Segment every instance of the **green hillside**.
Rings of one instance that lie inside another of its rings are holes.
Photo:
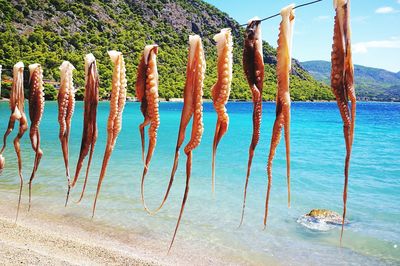
[[[382,69],[367,67],[359,65],[355,65],[354,68],[356,89],[357,97],[363,100],[395,101],[400,101],[400,73],[395,73]],[[331,63],[326,61],[307,61],[300,64],[315,78],[327,84],[330,84]]]
[[[73,1],[51,0],[0,0],[0,63],[4,69],[10,69],[20,59],[27,65],[35,62],[43,65],[45,80],[58,81],[60,77],[58,68],[63,60],[69,60],[77,69],[74,76],[78,99],[82,99],[83,93],[82,88],[84,84],[83,58],[86,53],[92,52],[97,59],[101,81],[101,97],[107,99],[112,68],[107,54],[108,50],[115,49],[123,52],[127,66],[128,88],[129,96],[134,96],[134,86],[140,54],[146,44],[157,43],[160,47],[158,56],[160,80],[159,93],[164,98],[181,97],[185,79],[188,35],[196,33],[202,36],[207,58],[207,68],[205,84],[205,97],[210,99],[210,89],[216,78],[216,51],[212,38],[221,28],[228,27],[233,28],[234,42],[234,70],[231,99],[251,99],[251,95],[244,77],[241,64],[243,36],[244,29],[226,14],[207,3],[197,0],[112,0],[87,0]],[[333,97],[328,87],[317,81],[295,62],[293,71],[291,92],[293,100],[327,100]],[[263,96],[264,100],[273,100],[276,88],[275,61],[276,51],[268,44],[264,42],[264,56],[267,63],[265,69],[265,90]],[[51,84],[46,84],[46,99],[54,99],[57,93]],[[3,86],[2,94],[6,97],[8,84]],[[10,72],[4,71],[3,80]]]

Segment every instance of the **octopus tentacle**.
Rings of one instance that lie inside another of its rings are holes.
[[[185,138],[185,132],[188,125],[192,116],[194,111],[193,104],[193,89],[194,75],[190,73],[193,73],[192,60],[193,60],[192,55],[194,47],[189,46],[189,52],[188,61],[186,71],[186,78],[184,90],[183,95],[184,100],[180,123],[175,151],[174,160],[173,166],[171,171],[170,178],[167,189],[159,206],[152,211],[148,210],[145,210],[149,213],[153,215],[157,213],[163,207],[165,203],[168,198],[170,190],[172,187],[176,171],[178,167],[179,157],[179,152]],[[138,94],[138,89],[137,92],[137,97],[139,97]]]
[[[239,227],[243,224],[247,193],[247,188],[250,175],[252,162],[255,150],[259,140],[262,111],[262,95],[264,75],[264,66],[261,33],[261,21],[256,17],[249,21],[245,32],[245,36],[243,56],[243,66],[244,72],[252,94],[253,108],[252,123],[253,121],[253,130],[251,142],[249,148],[249,152],[246,177],[243,200],[242,212]]]
[[[27,129],[28,125],[26,116],[24,110],[24,100],[23,75],[23,70],[24,66],[22,62],[18,62],[18,63],[14,65],[13,72],[13,77],[14,79],[11,92],[9,105],[10,104],[11,115],[10,116],[8,126],[3,138],[3,146],[0,152],[0,175],[5,165],[5,160],[2,154],[5,150],[8,136],[12,131],[15,125],[15,121],[18,120],[19,122],[19,128],[18,133],[13,142],[15,151],[17,155],[18,163],[18,172],[20,181],[20,185],[18,201],[17,210],[15,221],[16,222],[18,218],[20,206],[22,189],[23,184],[22,163],[21,155],[20,150],[20,140],[23,136]]]
[[[290,106],[289,73],[291,69],[291,54],[293,30],[295,16],[294,15],[294,5],[289,5],[281,10],[282,20],[280,24],[280,31],[278,39],[277,58],[277,87],[276,110],[276,117],[273,129],[267,167],[268,181],[268,186],[266,195],[266,199],[264,219],[264,229],[266,226],[268,212],[270,191],[272,183],[272,163],[275,153],[275,152],[280,140],[282,127],[284,128],[284,132],[286,147],[287,171],[288,201],[288,207],[290,207]]]
[[[181,207],[178,218],[176,226],[174,230],[173,236],[169,247],[168,252],[169,253],[171,249],[175,239],[178,229],[183,213],[186,203],[188,195],[190,182],[191,169],[192,161],[192,153],[191,151],[187,153],[186,172],[186,182],[185,189],[182,201]]]
[[[18,170],[20,181],[20,187],[19,191],[18,204],[16,217],[15,221],[17,221],[20,207],[22,189],[23,185],[22,163],[20,148],[20,140],[23,136],[26,131],[27,131],[28,125],[27,119],[25,113],[22,113],[20,121],[19,131],[15,139],[14,140],[14,145],[18,160]]]
[[[232,66],[233,62],[232,55],[233,45],[231,33],[231,29],[227,28],[228,29],[222,29],[221,32],[215,35],[214,39],[217,43],[218,58],[217,63],[218,61],[218,79],[212,88],[212,92],[213,104],[218,116],[213,143],[212,160],[212,191],[214,194],[215,186],[215,160],[217,147],[222,137],[227,131],[229,123],[229,118],[225,106],[229,98],[232,78]]]
[[[144,194],[144,184],[146,175],[148,171],[150,162],[155,149],[157,138],[157,132],[160,121],[159,119],[158,100],[158,77],[156,57],[158,50],[158,45],[147,45],[144,50],[138,69],[136,88],[139,101],[141,101],[141,110],[144,117],[144,122],[139,126],[142,143],[142,157],[144,164],[143,172],[141,182],[141,200],[145,210],[150,213],[150,211],[146,206]],[[148,125],[150,125],[148,130],[149,138],[148,150],[145,160],[144,157],[145,149],[144,132],[144,128]]]
[[[271,142],[270,150],[268,160],[267,172],[268,176],[268,184],[266,198],[264,221],[264,228],[265,226],[267,221],[270,191],[272,184],[272,164],[273,158],[275,154],[276,148],[278,145],[280,141],[282,128],[284,123],[284,118],[282,114],[280,114],[276,119],[274,123]]]
[[[84,182],[83,184],[81,193],[79,198],[77,202],[75,203],[80,203],[83,198],[85,191],[88,179],[89,171],[90,171],[90,167],[94,150],[94,148],[97,137],[96,137],[93,143],[90,147],[89,157],[86,170]]]
[[[2,171],[4,167],[5,161],[4,157],[2,155],[6,147],[7,142],[7,138],[10,133],[11,133],[13,129],[15,124],[16,118],[13,114],[11,114],[7,128],[7,129],[3,137],[3,144],[2,148],[0,152],[0,160],[1,162],[0,169],[1,167],[0,171]]]
[[[187,125],[190,120],[186,123],[182,123],[183,122],[184,122],[181,118],[181,124],[178,134],[178,139],[177,144],[175,150],[174,161],[173,166],[171,171],[169,183],[163,198],[162,201],[158,207],[153,210],[152,211],[148,209],[146,210],[149,214],[153,215],[157,213],[164,205],[167,199],[168,199],[169,193],[173,183],[176,171],[177,171],[179,158],[179,152],[180,148],[183,143],[185,135],[184,129],[185,130],[187,126]],[[182,139],[182,140],[179,139],[183,138]]]
[[[284,116],[285,120],[284,125],[284,136],[285,140],[286,156],[286,170],[287,182],[288,208],[290,208],[290,201],[291,197],[290,190],[290,123],[291,119],[290,112],[290,107],[284,109]]]
[[[141,138],[142,157],[142,161],[145,166],[145,133],[144,131],[146,126],[148,126],[151,122],[152,121],[148,118],[145,118],[144,122],[139,125],[139,130]]]
[[[74,187],[79,177],[80,172],[82,168],[84,159],[89,153],[89,157],[86,170],[85,178],[80,197],[77,203],[79,203],[82,199],[85,191],[90,168],[92,156],[97,139],[97,112],[99,89],[99,77],[98,77],[96,61],[92,53],[85,56],[85,85],[84,108],[84,114],[83,129],[81,145],[79,157],[77,164],[75,173],[74,178],[71,184],[71,187]]]
[[[40,134],[38,130],[39,129],[33,129],[31,128],[30,136],[32,144],[32,147],[35,152],[34,166],[31,175],[29,182],[29,204],[28,211],[29,211],[31,207],[32,189],[32,183],[36,175],[36,172],[40,163],[41,158],[43,154],[42,150],[40,148]]]
[[[125,71],[126,72],[125,64],[122,53],[113,50],[108,52],[109,55],[114,65],[113,73],[112,78],[112,84],[110,104],[110,111],[108,119],[107,128],[107,135],[108,133],[104,156],[101,170],[97,187],[95,199],[93,204],[92,213],[92,218],[94,217],[98,196],[100,192],[102,182],[106,173],[108,162],[110,158],[116,142],[117,138],[122,126],[122,115],[125,104],[126,98],[126,89],[127,83]]]
[[[189,37],[190,48],[189,55],[189,63],[192,71],[187,74],[193,76],[191,80],[191,85],[192,97],[190,97],[192,102],[193,117],[191,138],[186,146],[185,145],[184,151],[187,156],[186,171],[186,185],[181,207],[174,233],[170,244],[169,251],[170,251],[174,242],[180,223],[182,217],[188,194],[191,175],[192,157],[192,152],[200,143],[204,129],[203,120],[203,105],[202,107],[203,86],[206,64],[201,39],[198,35],[193,35]]]
[[[344,229],[344,224],[347,208],[347,196],[350,160],[354,136],[354,132],[356,111],[356,98],[354,86],[354,72],[352,60],[351,47],[350,13],[350,0],[334,0],[334,6],[336,14],[334,22],[334,32],[331,59],[332,63],[331,84],[332,90],[336,98],[341,117],[343,121],[343,128],[346,150],[344,174],[345,178],[343,196],[343,216],[341,233],[340,238],[341,243]],[[349,98],[351,103],[351,110],[349,110],[348,102]]]
[[[229,122],[229,118],[225,121],[221,121],[218,117],[217,120],[215,132],[213,141],[212,158],[212,193],[216,192],[215,191],[215,168],[216,152],[218,145],[223,136],[227,131]]]
[[[7,138],[14,128],[16,119],[20,121],[24,112],[24,99],[23,78],[23,74],[24,64],[21,62],[19,62],[14,65],[13,70],[13,78],[14,78],[12,86],[9,104],[10,106],[11,113],[6,131],[3,137],[3,145],[0,151],[0,174],[5,166],[5,159],[2,155],[6,147],[7,142]]]
[[[351,103],[351,119],[350,130],[349,135],[350,135],[348,152],[348,156],[346,156],[346,165],[345,173],[346,177],[345,180],[345,184],[343,196],[344,208],[342,219],[342,224],[341,235],[340,240],[342,241],[345,219],[346,215],[347,197],[348,183],[348,179],[350,163],[350,159],[354,137],[355,120],[356,112],[356,97],[354,85],[354,70],[352,60],[351,44],[350,15],[350,0],[345,8],[346,12],[345,15],[346,20],[344,30],[345,28],[346,50],[345,65],[344,80],[345,86],[347,93],[348,98]]]
[[[139,129],[141,137],[142,159],[144,165],[145,162],[145,140],[144,129],[150,122],[150,120],[148,116],[146,116],[147,105],[146,92],[146,82],[147,62],[148,58],[145,58],[145,56],[143,52],[138,68],[137,72],[136,89],[136,94],[137,100],[142,103],[141,104],[140,108],[142,113],[144,117],[144,122],[139,125]],[[145,53],[149,53],[149,46],[148,45],[147,52]]]
[[[68,184],[65,206],[67,205],[69,197],[71,187],[69,167],[69,142],[70,126],[75,104],[75,90],[73,84],[73,80],[72,73],[75,68],[70,62],[64,61],[60,67],[61,75],[61,79],[59,92],[58,97],[58,106],[59,110],[58,119],[60,126],[59,137],[61,144],[65,167],[66,171],[66,175]]]
[[[30,137],[32,148],[35,152],[35,157],[34,164],[29,182],[29,203],[28,212],[31,208],[32,188],[32,183],[35,177],[43,152],[40,147],[40,136],[39,127],[40,123],[44,110],[44,102],[43,81],[43,72],[42,67],[38,64],[33,64],[29,66],[30,73],[30,77],[29,112],[31,122],[30,133]]]
[[[14,146],[18,159],[18,164],[19,174],[21,178],[22,176],[22,162],[20,150],[20,139],[22,138],[28,127],[28,124],[27,119],[25,113],[22,113],[21,115],[19,129],[18,133],[13,142],[14,142]]]

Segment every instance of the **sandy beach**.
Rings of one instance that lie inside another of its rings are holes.
[[[0,221],[0,260],[3,265],[15,265],[19,264],[38,265],[105,265],[186,265],[195,263],[196,265],[225,264],[222,260],[214,259],[209,259],[205,256],[201,256],[197,253],[191,255],[180,251],[179,247],[167,256],[166,245],[162,245],[158,242],[135,235],[125,231],[103,226],[89,219],[85,221],[80,220],[78,225],[74,217],[60,216],[43,212],[36,209],[30,212],[26,212],[26,206],[22,206],[20,216],[17,223],[14,223],[15,215],[15,205],[2,201],[0,207],[1,216]]]

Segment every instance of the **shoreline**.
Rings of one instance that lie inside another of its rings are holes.
[[[81,227],[76,227],[61,220],[63,218],[68,222],[69,218],[53,216],[51,220],[46,214],[37,210],[37,208],[29,213],[26,212],[26,206],[22,205],[20,216],[16,224],[14,223],[15,209],[6,206],[2,200],[0,209],[2,214],[0,218],[0,261],[6,264],[72,265],[85,264],[115,264],[150,265],[160,265],[164,262],[140,254],[137,250],[133,250],[112,238],[108,232],[100,232],[88,225]]]
[[[193,265],[193,261],[197,265],[216,264],[220,265],[234,263],[233,261],[225,261],[221,259],[205,255],[201,256],[198,252],[193,254],[187,254],[188,249],[184,250],[177,246],[169,255],[166,251],[166,245],[155,239],[149,239],[137,233],[119,228],[104,225],[98,221],[71,215],[68,210],[63,210],[63,214],[58,214],[43,211],[38,205],[28,213],[26,204],[22,204],[18,221],[14,223],[16,209],[15,202],[2,200],[0,207],[0,261],[7,265],[25,264],[32,265],[90,265],[94,264],[133,265]]]

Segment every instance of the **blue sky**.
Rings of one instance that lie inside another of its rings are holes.
[[[381,68],[396,72],[400,71],[400,0],[351,0],[351,17],[353,52],[353,60],[355,64]],[[302,8],[296,9],[296,21],[294,26],[293,57],[301,61],[314,60],[330,60],[330,55],[332,42],[334,10],[332,0],[322,0],[324,1]],[[204,0],[228,14],[242,24],[246,23],[249,19],[255,16],[262,18],[279,12],[281,8],[292,3],[301,4],[312,0],[300,0],[296,1],[284,0]],[[276,47],[280,17],[263,22],[262,27],[264,40],[268,41],[272,46]]]

